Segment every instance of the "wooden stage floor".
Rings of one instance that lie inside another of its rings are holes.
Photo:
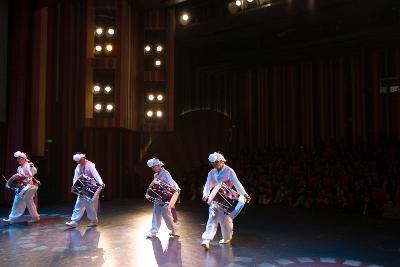
[[[362,216],[282,207],[249,206],[244,214],[240,214],[234,221],[234,236],[231,245],[219,245],[217,241],[221,238],[220,229],[208,252],[199,245],[208,215],[208,208],[204,202],[185,201],[177,206],[179,221],[179,238],[170,238],[163,222],[158,238],[150,239],[144,238],[151,225],[151,204],[140,198],[122,201],[102,202],[98,227],[88,229],[86,215],[76,229],[69,229],[63,224],[68,220],[74,203],[50,206],[40,208],[41,219],[39,223],[29,224],[25,222],[30,216],[25,216],[17,223],[10,225],[0,224],[0,248],[1,266],[15,267],[20,266],[129,266],[147,267],[158,266],[221,267],[241,267],[246,266],[262,267],[285,266],[289,267],[306,266],[312,267],[327,266],[331,267],[342,266],[367,266],[371,267],[384,266],[400,266],[400,222],[378,218],[371,218]],[[4,219],[8,214],[9,210],[2,208],[0,214]]]

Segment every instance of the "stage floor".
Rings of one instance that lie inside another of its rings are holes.
[[[234,237],[231,245],[219,245],[217,241],[221,238],[220,229],[208,252],[199,245],[208,215],[208,209],[205,203],[188,201],[177,205],[180,238],[170,238],[163,222],[158,238],[150,239],[144,238],[151,225],[151,204],[142,199],[107,202],[102,202],[99,218],[99,227],[88,229],[86,216],[77,229],[68,229],[64,224],[72,211],[74,204],[44,207],[40,209],[41,219],[39,223],[29,224],[23,221],[30,217],[25,215],[19,223],[11,225],[0,224],[0,248],[1,266],[125,266],[152,267],[150,266],[231,267],[253,266],[258,267],[287,266],[289,267],[302,266],[316,267],[323,266],[333,267],[338,266],[400,266],[400,221],[370,218],[361,216],[274,207],[251,206],[234,220]],[[4,219],[8,214],[8,210],[1,209],[0,214]]]

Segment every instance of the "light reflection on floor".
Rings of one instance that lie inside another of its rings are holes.
[[[178,210],[180,238],[170,238],[164,222],[156,239],[148,239],[144,238],[151,225],[151,204],[144,202],[137,203],[134,207],[130,201],[120,203],[109,203],[104,206],[103,213],[99,215],[100,223],[97,228],[88,228],[84,219],[76,229],[68,229],[64,224],[73,208],[62,206],[41,210],[41,222],[32,225],[23,221],[29,217],[21,218],[20,222],[9,226],[0,224],[0,248],[1,266],[110,266],[169,267],[173,266],[208,267],[234,267],[253,266],[257,267],[302,266],[316,267],[325,266],[354,266],[371,267],[384,266],[365,262],[359,257],[363,252],[358,252],[348,255],[349,249],[345,247],[336,249],[342,245],[346,246],[346,233],[322,234],[315,229],[302,229],[280,222],[271,222],[271,218],[262,223],[258,212],[244,216],[235,223],[235,233],[233,245],[219,245],[220,232],[212,243],[210,251],[205,252],[200,245],[200,238],[207,216],[207,208],[201,206],[197,209],[183,206]],[[303,231],[310,231],[307,236]],[[378,251],[372,247],[371,251]]]

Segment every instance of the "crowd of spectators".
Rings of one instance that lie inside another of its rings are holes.
[[[351,145],[343,144],[324,145],[312,150],[307,150],[302,147],[290,148],[279,148],[269,147],[254,149],[248,149],[225,155],[228,160],[227,165],[233,167],[244,186],[253,199],[251,204],[268,205],[281,205],[309,209],[323,209],[357,213],[367,215],[382,215],[386,212],[400,209],[400,150],[398,145],[389,144],[381,145]],[[205,181],[207,173],[213,166],[204,164],[181,176],[180,184],[184,185],[184,197],[192,200],[201,199],[202,187]]]

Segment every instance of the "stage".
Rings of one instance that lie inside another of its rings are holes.
[[[88,228],[86,217],[76,229],[69,229],[63,224],[68,220],[73,207],[73,203],[54,206],[40,207],[41,222],[30,224],[23,221],[30,217],[25,215],[18,223],[11,225],[0,224],[1,235],[0,246],[1,266],[138,266],[142,267],[161,266],[220,267],[227,266],[231,267],[252,266],[261,267],[284,266],[292,267],[299,266],[368,266],[372,267],[383,266],[400,266],[400,229],[398,221],[329,212],[281,207],[250,206],[234,220],[234,237],[231,245],[219,245],[217,241],[221,238],[220,229],[207,252],[200,245],[208,214],[207,205],[201,202],[186,201],[177,205],[180,238],[170,238],[164,222],[157,238],[146,240],[145,236],[151,225],[151,204],[141,199],[133,200],[102,202],[99,217],[99,227]],[[9,210],[1,208],[1,217],[7,217]]]

